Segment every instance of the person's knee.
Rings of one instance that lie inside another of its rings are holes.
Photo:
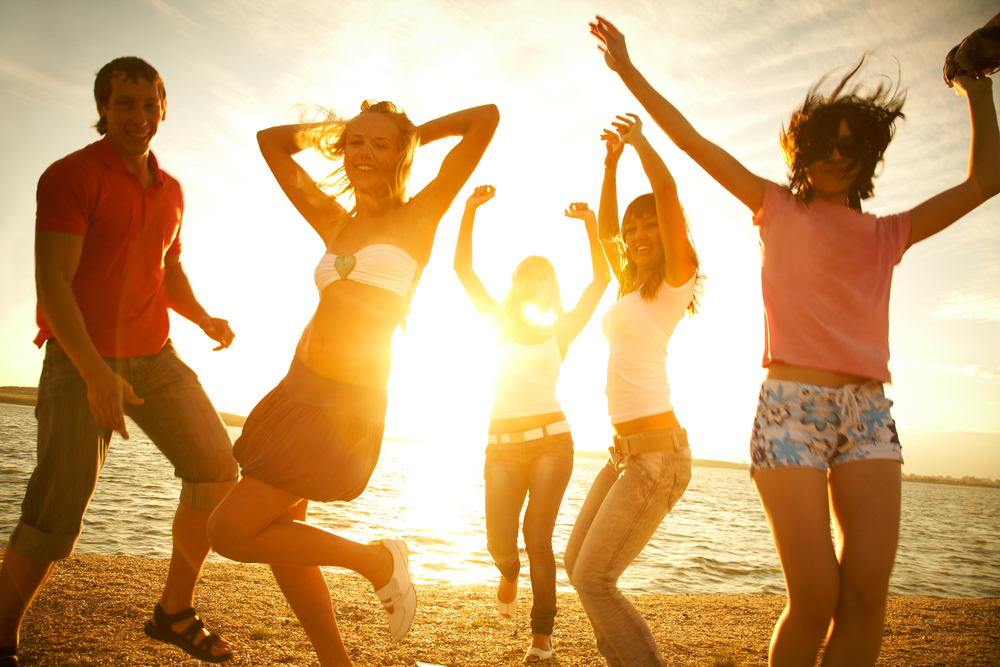
[[[842,579],[840,591],[839,606],[838,611],[860,617],[883,617],[888,591],[888,580],[875,575],[866,577],[846,577]]]
[[[817,576],[804,586],[800,585],[789,591],[788,604],[788,615],[797,624],[811,634],[820,635],[825,635],[836,610],[839,600],[839,585],[837,576],[825,577]]]
[[[606,599],[612,597],[617,591],[617,581],[601,568],[588,566],[586,560],[579,560],[574,564],[571,582],[577,591],[581,601]]]
[[[525,529],[524,534],[525,549],[530,560],[539,560],[549,558],[554,558],[552,546],[551,532],[544,532],[534,533]]]
[[[222,503],[212,514],[207,523],[206,530],[209,541],[213,550],[220,555],[231,560],[240,561],[241,545],[245,539],[238,529],[239,525],[230,514],[226,505]]]

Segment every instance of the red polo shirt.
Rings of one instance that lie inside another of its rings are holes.
[[[52,231],[73,233],[84,237],[82,253],[72,286],[88,332],[99,353],[105,357],[130,357],[154,354],[160,350],[169,333],[168,296],[165,282],[165,256],[181,253],[180,230],[183,208],[183,196],[179,183],[159,168],[154,155],[148,156],[156,182],[144,191],[140,182],[105,138],[55,162],[40,177],[37,189],[36,231]],[[39,330],[34,343],[39,346],[53,336],[38,308],[37,319]]]

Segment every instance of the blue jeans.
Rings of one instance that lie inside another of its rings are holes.
[[[53,338],[47,342],[35,413],[38,421],[37,463],[24,496],[21,518],[11,535],[10,543],[20,555],[40,561],[55,561],[71,555],[82,528],[82,519],[96,487],[97,479],[108,453],[112,431],[95,423],[87,398],[87,386],[76,368]],[[199,382],[196,374],[179,359],[169,339],[156,355],[104,360],[132,386],[136,395],[145,401],[140,405],[123,404],[123,408],[175,467],[175,475],[182,480],[180,502],[201,509],[213,510],[237,483],[238,469],[231,452],[232,444],[229,434]]]
[[[666,665],[645,620],[617,588],[618,578],[639,554],[687,487],[691,476],[691,451],[687,446],[676,451],[633,454],[617,464],[610,459],[595,479],[573,528],[565,553],[565,568],[593,627],[599,651],[610,667]],[[686,436],[680,441],[682,429],[672,429],[660,433],[673,435],[676,443],[686,444]]]
[[[523,526],[524,541],[529,560],[533,600],[531,615],[532,634],[552,635],[556,611],[556,568],[552,545],[552,534],[563,496],[573,469],[573,441],[569,432],[518,443],[488,444],[484,469],[485,485],[485,507],[488,550],[501,574],[509,581],[515,581],[521,568],[517,540],[521,510],[527,494],[528,500]]]

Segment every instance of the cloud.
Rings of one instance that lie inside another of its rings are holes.
[[[972,377],[979,377],[989,379],[1000,379],[1000,368],[992,368],[973,364],[962,366],[951,364],[943,364],[935,362],[931,364],[917,360],[913,360],[912,366],[921,370],[933,370],[956,373],[960,373]],[[890,367],[899,369],[899,365],[890,362]]]
[[[169,17],[175,19],[182,21],[191,25],[197,25],[194,21],[185,14],[164,0],[146,0],[147,4]]]
[[[990,295],[983,293],[967,293],[954,292],[936,298],[931,305],[920,310],[928,315],[929,320],[958,320],[992,322],[1000,322],[1000,297]]]

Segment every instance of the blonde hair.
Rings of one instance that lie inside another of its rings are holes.
[[[512,275],[510,288],[503,302],[503,307],[505,318],[505,326],[510,327],[520,315],[521,304],[529,298],[534,283],[543,278],[549,278],[552,283],[551,303],[553,311],[558,318],[564,314],[555,270],[551,262],[545,257],[532,255],[527,257],[518,264]]]
[[[381,115],[392,121],[399,131],[400,152],[396,162],[394,176],[389,185],[388,194],[380,196],[367,193],[358,193],[348,178],[343,163],[319,182],[320,187],[331,189],[337,198],[347,193],[355,202],[349,213],[354,213],[362,202],[365,206],[378,212],[399,206],[406,201],[406,192],[411,172],[413,159],[419,143],[419,135],[416,127],[401,108],[388,101],[367,100],[361,104],[361,112],[353,118],[344,121],[332,111],[319,107],[315,108],[326,118],[304,133],[302,143],[331,161],[343,161],[346,147],[346,131],[352,121],[363,114],[374,113]],[[366,138],[365,143],[371,151],[376,151],[379,147],[372,145]]]

